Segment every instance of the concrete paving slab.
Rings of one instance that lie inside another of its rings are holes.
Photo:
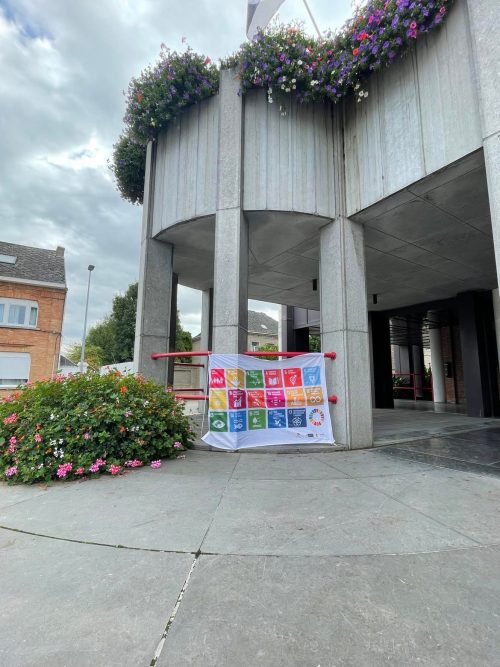
[[[406,474],[413,474],[419,472],[423,472],[432,468],[432,466],[427,464],[411,460],[401,460],[395,459],[386,453],[389,448],[371,451],[367,450],[337,453],[333,456],[325,454],[317,454],[313,456],[325,464],[343,472],[347,475],[358,478],[383,475]]]
[[[464,460],[448,457],[435,453],[430,453],[417,447],[409,448],[405,444],[386,447],[380,450],[393,459],[409,460],[427,464],[436,467],[444,467],[460,471],[473,472],[495,476],[499,476],[500,472],[494,463],[489,464],[475,463],[472,461]]]
[[[226,490],[212,525],[203,544],[202,550],[209,553],[230,554],[320,555],[417,552],[472,545],[473,541],[378,492],[374,489],[353,479],[349,479],[274,481],[233,479]]]
[[[480,440],[476,431],[476,439],[472,433],[458,436],[450,436],[439,438],[431,438],[413,443],[407,443],[404,448],[408,450],[416,450],[429,454],[446,458],[451,458],[486,465],[500,461],[500,442],[491,442],[488,431],[484,431]],[[477,446],[479,441],[482,446]]]
[[[48,485],[34,485],[30,486],[22,485],[11,486],[4,482],[0,482],[0,508],[6,507],[38,497],[46,493],[48,489]]]
[[[233,475],[233,479],[267,479],[271,480],[278,479],[323,479],[346,478],[345,473],[326,465],[321,461],[310,455],[290,455],[254,454],[250,456],[242,455]],[[336,458],[335,454],[325,454],[326,457],[330,457],[333,462]]]
[[[219,456],[207,452],[190,450],[182,453],[187,457],[184,459],[176,459],[165,461],[162,466],[160,474],[165,475],[202,476],[217,477],[224,477],[227,479],[231,476],[240,457],[240,453],[219,452]],[[158,471],[152,470],[146,471],[153,475]]]
[[[500,551],[494,548],[478,548],[450,552],[414,555],[330,558],[220,557],[201,557],[171,628],[157,667],[247,667],[251,665],[266,667],[372,667],[414,665],[433,667],[491,667],[499,664],[500,646],[498,619],[500,612]]]
[[[58,540],[32,537],[0,529],[0,663],[6,667],[85,667],[89,666],[132,667],[149,664],[194,559],[191,555],[152,553],[69,543]]]
[[[483,544],[500,543],[500,522],[499,518],[500,498],[500,478],[446,469],[438,469],[410,477],[393,476],[382,478],[373,478],[365,480],[369,485],[429,516]]]
[[[105,477],[78,483],[72,482],[61,485],[56,484],[48,489],[41,503],[37,497],[19,504],[0,508],[0,525],[18,528],[36,533],[79,540],[126,546],[169,550],[196,551],[211,521],[227,482],[227,475],[205,475],[170,474],[167,463],[159,470],[143,469],[134,471],[122,477]]]

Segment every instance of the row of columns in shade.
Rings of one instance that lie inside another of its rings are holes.
[[[334,147],[337,179],[335,185],[335,218],[320,230],[320,301],[322,350],[336,350],[337,361],[326,364],[327,390],[340,398],[331,413],[336,441],[349,447],[372,446],[372,398],[369,390],[370,358],[365,269],[363,227],[346,217],[342,151]],[[219,99],[220,124],[225,130],[219,133],[218,158],[218,176],[213,293],[213,322],[209,324],[210,294],[205,293],[201,348],[217,352],[236,353],[243,351],[247,344],[248,262],[248,224],[242,208],[242,115],[238,81],[228,71],[222,72]],[[152,194],[154,190],[155,150],[149,145],[146,170],[140,282],[135,360],[143,373],[167,383],[167,364],[151,361],[150,354],[154,351],[169,350],[172,304],[154,304],[157,294],[172,294],[175,279],[172,273],[174,247],[152,239]],[[483,142],[497,267],[500,267],[500,115],[499,86],[494,85],[497,75],[499,48],[491,38],[491,25],[495,25],[498,0],[469,0],[468,5],[471,24],[478,86],[478,99],[481,109]],[[436,366],[442,367],[442,360],[436,359]]]

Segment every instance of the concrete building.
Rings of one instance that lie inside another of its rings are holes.
[[[17,386],[27,382],[51,377],[58,369],[65,299],[67,290],[65,281],[64,248],[59,247],[55,250],[42,249],[0,242],[0,392],[7,393]]]
[[[176,281],[203,291],[202,348],[235,353],[247,347],[247,298],[254,298],[288,306],[282,317],[283,344],[297,347],[299,324],[294,307],[316,311],[323,351],[337,351],[337,360],[327,363],[327,384],[340,400],[331,410],[336,441],[352,448],[372,445],[372,407],[392,406],[391,320],[406,318],[413,368],[422,368],[420,333],[415,321],[426,319],[434,371],[434,399],[447,401],[448,391],[462,392],[469,416],[499,415],[497,340],[500,336],[498,292],[500,259],[500,42],[491,36],[492,27],[500,24],[498,0],[456,0],[442,29],[421,38],[404,59],[367,79],[368,98],[358,105],[353,98],[337,105],[288,103],[286,115],[280,114],[279,105],[269,105],[262,89],[238,96],[238,82],[231,71],[222,71],[220,94],[186,111],[148,147],[146,172],[136,354],[140,371],[166,382],[167,362],[150,360],[151,352],[168,350],[172,343]],[[454,381],[461,372],[464,383]]]

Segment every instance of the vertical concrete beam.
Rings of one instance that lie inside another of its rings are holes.
[[[432,380],[433,392],[433,399],[435,403],[446,403],[446,387],[442,345],[439,313],[430,310],[428,314],[431,361]]]
[[[500,276],[500,88],[499,84],[500,74],[500,42],[495,32],[500,22],[500,2],[496,0],[468,0],[468,8],[479,104],[480,108],[484,155],[488,188],[497,272],[497,276]]]
[[[383,312],[372,312],[369,314],[370,336],[372,355],[372,368],[373,394],[374,408],[390,409],[394,408],[392,370],[392,362],[390,338],[390,323],[389,316]]]
[[[220,76],[219,103],[219,130],[217,176],[217,204],[215,228],[213,339],[213,350],[217,352],[236,353],[244,351],[247,345],[248,313],[248,224],[242,211],[243,137],[243,117],[242,98],[239,92],[239,81],[232,70],[222,70]]]
[[[495,326],[497,349],[497,355],[500,362],[500,297],[499,288],[492,290],[492,295],[494,314]]]
[[[169,352],[174,352],[178,349],[176,348],[177,320],[177,304],[178,282],[178,274],[172,273],[171,292],[170,319],[169,334]],[[174,359],[168,361],[167,380],[167,384],[170,388],[174,386],[174,376],[175,366]]]
[[[342,216],[320,229],[320,291],[322,351],[336,351],[338,358],[334,361],[326,360],[327,384],[330,391],[338,396],[338,403],[330,408],[336,442],[352,449],[373,446],[371,385],[365,270],[364,231],[362,226]]]
[[[212,351],[212,335],[213,313],[213,288],[202,292],[201,323],[200,351]],[[194,357],[192,362],[205,364],[204,367],[199,369],[199,382],[196,386],[203,389],[204,394],[208,394],[208,380],[207,376],[208,362],[208,357]],[[199,412],[203,412],[206,406],[204,401],[199,401]]]
[[[491,293],[485,292],[469,292],[457,295],[464,376],[467,414],[473,417],[488,417],[497,416],[500,411],[500,402],[498,382],[498,360],[495,333],[493,323],[494,317]]]
[[[173,283],[173,245],[152,239],[152,229],[154,198],[154,182],[156,162],[156,146],[150,142],[147,149],[140,262],[134,355],[134,369],[148,378],[154,379],[163,385],[167,384],[169,364],[164,360],[152,361],[151,352],[165,352],[169,350],[169,336],[171,320],[171,298]]]

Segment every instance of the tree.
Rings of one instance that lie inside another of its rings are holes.
[[[321,340],[319,335],[311,334],[309,336],[309,351],[312,352],[321,352]]]
[[[124,295],[117,295],[113,298],[112,311],[103,321],[97,324],[90,329],[86,339],[86,347],[100,348],[101,352],[101,365],[125,362],[133,359],[134,349],[138,284],[133,282],[127,289]],[[190,333],[182,328],[177,310],[176,325],[176,351],[192,351],[192,337]]]
[[[85,356],[84,360],[91,369],[98,370],[104,363],[103,359],[104,357],[103,350],[99,347],[95,345],[89,344],[86,341],[85,350]],[[81,355],[81,344],[74,344],[68,351],[66,356],[75,363],[80,363]]]
[[[275,344],[271,343],[267,343],[260,346],[259,345],[258,351],[269,352],[278,351],[278,346]],[[279,357],[274,355],[272,356],[265,357],[266,360],[277,360],[278,358]]]

